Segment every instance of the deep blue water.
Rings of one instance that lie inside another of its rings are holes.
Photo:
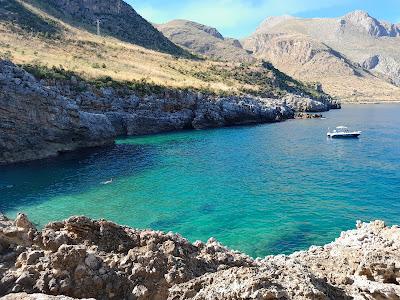
[[[327,120],[293,120],[282,123],[199,131],[191,131],[119,140],[115,147],[87,151],[65,155],[56,159],[0,168],[0,210],[11,217],[20,211],[27,213],[34,222],[41,226],[50,221],[66,218],[72,215],[86,215],[96,218],[106,218],[129,226],[178,232],[193,241],[197,239],[206,240],[212,236],[232,248],[244,251],[254,257],[305,249],[314,244],[325,244],[339,235],[342,230],[353,228],[356,220],[383,219],[389,223],[400,223],[400,105],[346,105],[343,110],[326,113]],[[326,138],[327,129],[338,125],[346,125],[365,132],[359,140],[330,140]],[[107,185],[100,183],[112,178],[114,183]]]

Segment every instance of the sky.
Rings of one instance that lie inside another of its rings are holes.
[[[312,17],[336,17],[344,15],[349,12],[358,9],[365,10],[372,16],[378,19],[386,20],[395,23],[400,23],[400,0],[125,0],[140,14],[149,21],[155,23],[164,23],[174,19],[185,19],[197,22],[217,28],[224,36],[239,38],[246,37],[254,31],[261,22],[269,16],[290,15],[309,18]]]

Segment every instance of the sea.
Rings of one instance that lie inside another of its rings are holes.
[[[379,105],[345,105],[342,109],[325,113],[323,119],[293,120],[278,123],[197,131],[186,131],[148,136],[118,139],[115,146],[69,153],[53,159],[0,167],[0,211],[10,217],[15,217],[18,212],[25,212],[38,227],[44,227],[48,222],[61,220],[77,214],[99,219],[106,219],[136,228],[178,233],[193,242],[197,240],[207,241],[212,236],[228,247],[256,257],[308,249],[312,245],[323,245],[332,241],[343,231],[355,228],[356,220],[369,221],[380,219],[390,224],[400,224],[400,104]],[[328,130],[340,125],[364,132],[359,139],[329,139],[326,134]]]

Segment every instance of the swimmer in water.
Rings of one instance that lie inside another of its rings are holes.
[[[103,185],[107,185],[113,183],[113,179],[109,179],[111,180],[100,183]]]

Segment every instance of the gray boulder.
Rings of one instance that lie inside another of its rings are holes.
[[[330,108],[329,104],[318,101],[305,97],[304,97],[297,95],[291,94],[289,94],[283,98],[283,104],[289,107],[293,110],[297,112],[323,112],[329,110]]]

